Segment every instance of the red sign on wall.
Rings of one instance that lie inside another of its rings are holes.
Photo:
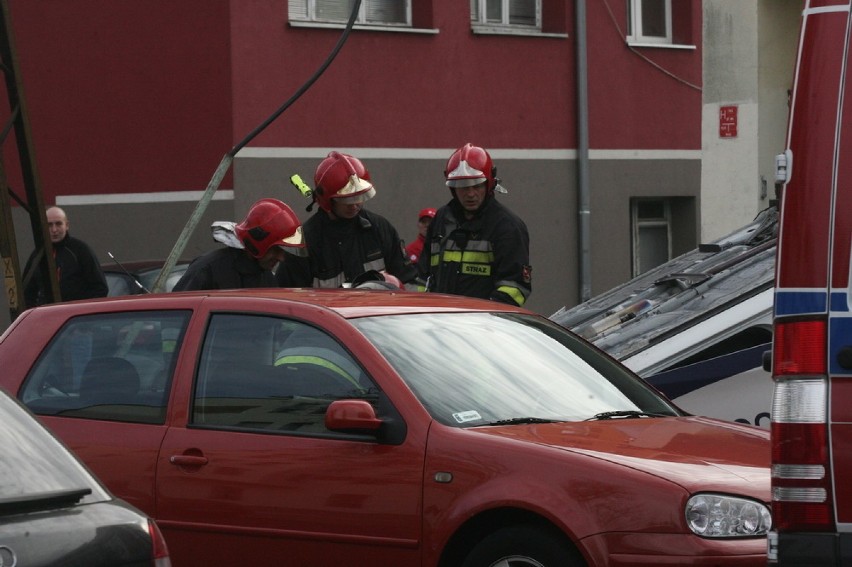
[[[733,105],[720,107],[719,124],[719,134],[720,138],[732,138],[737,137],[738,106]]]

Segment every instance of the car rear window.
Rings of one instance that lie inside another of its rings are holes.
[[[4,447],[0,461],[0,503],[6,504],[11,501],[24,502],[29,498],[52,494],[89,489],[90,493],[82,498],[81,502],[91,502],[107,500],[108,496],[89,474],[68,452],[66,448],[47,431],[10,396],[0,392],[0,421],[4,424],[0,428],[0,446]]]

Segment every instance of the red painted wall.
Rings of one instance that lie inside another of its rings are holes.
[[[341,36],[341,29],[293,28],[287,24],[287,0],[148,0],[144,2],[88,0],[9,0],[44,194],[48,204],[58,195],[204,189],[223,155],[290,97],[320,66]],[[564,20],[548,23],[548,28],[566,30],[568,37],[532,37],[471,34],[467,1],[433,0],[427,10],[416,0],[418,17],[430,21],[438,34],[354,31],[335,62],[310,90],[250,145],[255,146],[451,148],[469,140],[490,148],[566,149],[575,147],[575,26],[572,2],[566,10],[546,0],[546,12]],[[587,1],[590,140],[592,149],[701,149],[701,92],[685,83],[701,86],[700,1],[689,0],[691,10],[678,9],[678,20],[698,45],[694,50],[639,48],[632,52],[625,43],[626,19],[624,0]],[[665,74],[641,56],[666,69]]]
[[[204,189],[223,155],[230,149],[231,125],[229,6],[228,0],[132,1],[73,0],[8,0],[45,203],[52,203],[56,195]]]
[[[454,147],[468,138],[490,148],[566,148],[575,147],[575,64],[573,8],[564,15],[569,38],[489,36],[471,34],[467,2],[435,1],[433,23],[439,31],[437,35],[354,31],[337,59],[313,88],[252,146]],[[659,70],[627,47],[612,18],[626,32],[625,2],[609,0],[612,16],[603,2],[588,2],[587,13],[591,143],[593,148],[633,148],[700,149],[701,92]],[[235,129],[246,133],[291,94],[315,71],[340,37],[341,30],[288,28],[280,0],[257,0],[233,10],[234,64]],[[638,52],[687,82],[701,85],[701,50],[638,48]],[[689,33],[700,36],[700,11],[697,7],[689,13]]]

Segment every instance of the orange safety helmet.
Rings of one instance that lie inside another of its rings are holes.
[[[488,195],[493,193],[497,181],[495,177],[496,169],[489,154],[484,148],[467,143],[452,154],[448,161],[444,172],[446,179],[446,185],[452,189],[459,187],[468,187],[487,182]]]
[[[280,246],[301,249],[305,247],[301,224],[298,218],[291,208],[277,199],[267,198],[260,200],[253,204],[244,220],[234,226],[234,232],[248,253],[255,258],[262,258],[272,246]]]
[[[317,167],[314,179],[315,188],[314,193],[316,201],[325,212],[331,211],[332,199],[336,199],[345,204],[354,204],[361,203],[375,196],[375,190],[370,180],[369,172],[360,160],[350,155],[332,151]]]

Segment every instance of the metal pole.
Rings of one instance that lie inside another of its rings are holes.
[[[578,202],[578,269],[579,301],[583,302],[591,298],[590,247],[590,215],[589,162],[588,88],[587,48],[586,27],[586,0],[576,0],[576,31],[577,131],[577,180]]]
[[[12,254],[12,248],[17,246],[11,215],[11,205],[8,199],[12,194],[4,175],[0,189],[3,193],[3,221],[0,229],[3,233],[3,249],[2,258],[7,285],[14,285],[17,289],[6,289],[10,302],[10,315],[13,320],[25,307],[20,292],[33,277],[41,280],[46,302],[51,303],[60,300],[60,291],[54,258],[49,252],[52,248],[45,213],[45,207],[36,166],[35,152],[28,120],[28,114],[16,51],[9,8],[7,0],[0,0],[0,68],[4,76],[11,116],[9,124],[2,128],[0,139],[0,149],[8,133],[14,128],[21,174],[26,196],[25,210],[28,211],[37,258],[29,273],[21,277],[19,261],[16,250]]]

